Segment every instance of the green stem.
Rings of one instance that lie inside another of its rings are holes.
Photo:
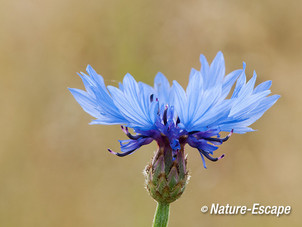
[[[156,211],[153,222],[153,227],[166,227],[168,223],[169,215],[169,204],[160,203],[158,202],[157,206]]]

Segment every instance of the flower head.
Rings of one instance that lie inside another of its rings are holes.
[[[247,83],[245,72],[245,62],[242,69],[236,70],[225,76],[225,65],[222,52],[218,52],[210,66],[203,55],[200,56],[201,70],[192,69],[186,90],[175,80],[171,86],[163,74],[158,73],[155,78],[153,87],[141,82],[137,82],[130,74],[126,74],[119,87],[105,86],[103,78],[95,72],[92,67],[88,65],[87,70],[88,75],[84,73],[79,74],[83,81],[86,91],[73,88],[69,89],[77,101],[86,112],[96,118],[89,124],[104,124],[108,125],[119,124],[129,139],[120,141],[122,153],[116,153],[109,149],[111,153],[121,157],[132,153],[143,145],[150,144],[154,139],[161,147],[168,139],[173,158],[177,158],[177,154],[185,144],[198,149],[205,167],[205,158],[215,162],[224,156],[213,158],[213,152],[234,133],[244,133],[254,131],[249,126],[261,117],[277,100],[281,96],[277,95],[268,96],[270,92],[271,81],[264,82],[254,88],[256,80],[256,72]],[[228,136],[224,138],[219,137],[221,132],[229,132]],[[129,132],[128,128],[132,128],[136,135]],[[234,92],[230,91],[235,83]]]

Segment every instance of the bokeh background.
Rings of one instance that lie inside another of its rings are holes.
[[[204,53],[211,62],[219,50],[224,52],[227,73],[242,66],[242,61],[247,62],[247,74],[250,78],[255,68],[258,75],[257,83],[273,79],[272,91],[283,96],[253,127],[259,131],[242,135],[235,135],[217,151],[217,156],[225,152],[227,157],[216,163],[207,162],[208,170],[204,169],[197,151],[188,147],[190,173],[192,177],[183,196],[171,206],[170,226],[286,226],[301,226],[302,199],[301,194],[301,127],[302,37],[302,1],[279,1],[269,0],[255,1],[223,0],[199,1],[164,1],[44,0],[1,0],[0,17],[0,70],[1,74],[0,91],[0,227],[31,227],[134,226],[143,227],[151,225],[156,204],[145,191],[142,171],[151,158],[156,147],[154,143],[141,149],[133,155],[120,159],[107,152],[108,147],[119,152],[118,139],[125,138],[119,126],[88,126],[91,117],[83,111],[70,94],[66,87],[84,88],[76,72],[84,71],[87,64],[91,64],[105,79],[106,83],[116,85],[128,71],[138,80],[153,84],[154,75],[160,70],[171,80],[176,80],[186,87],[190,68],[200,68],[199,54]],[[255,201],[265,205],[292,205],[291,215],[279,217],[257,215],[217,216],[200,213],[200,207],[215,203],[252,206]]]

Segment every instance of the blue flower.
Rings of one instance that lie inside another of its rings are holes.
[[[185,91],[176,80],[171,86],[163,74],[158,73],[155,78],[153,87],[141,82],[137,82],[130,74],[126,74],[119,87],[105,86],[103,78],[95,72],[92,67],[88,65],[87,70],[88,75],[84,73],[79,74],[84,84],[86,91],[73,88],[69,89],[76,100],[86,112],[95,118],[90,124],[120,125],[129,139],[120,141],[122,154],[108,149],[111,153],[121,156],[129,155],[143,145],[149,144],[154,140],[161,146],[167,142],[175,155],[186,144],[198,149],[205,167],[205,157],[212,161],[217,161],[225,155],[218,158],[213,158],[213,152],[234,133],[244,133],[254,131],[249,126],[261,117],[277,100],[281,96],[277,95],[269,96],[271,81],[266,81],[255,87],[256,72],[247,83],[245,72],[245,62],[242,69],[236,70],[225,76],[225,65],[223,55],[220,51],[210,65],[204,56],[200,56],[201,70],[192,69],[190,74],[189,83]],[[226,138],[219,137],[221,132],[231,132]],[[132,128],[136,135],[129,132],[128,128]],[[230,91],[235,83],[233,92]]]

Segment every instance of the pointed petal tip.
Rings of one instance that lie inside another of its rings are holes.
[[[172,84],[175,86],[182,87],[176,80],[173,80]]]
[[[253,77],[257,77],[256,71],[254,69],[253,73]]]
[[[169,82],[165,75],[163,73],[159,72],[158,72],[155,77],[154,80],[154,87],[157,83],[157,85],[162,83],[164,84],[168,84],[166,85],[170,86]]]
[[[197,76],[197,79],[198,77],[200,81],[200,75],[201,77],[200,71],[195,69],[196,68],[191,68],[190,75],[189,73],[190,77],[189,75],[189,81],[193,79],[193,78]]]
[[[88,64],[86,68],[87,71],[91,69],[93,69],[91,65]]]
[[[202,54],[200,54],[200,62],[206,61],[207,63],[207,61],[206,57]]]
[[[69,92],[75,97],[77,96],[77,90],[79,89],[73,88],[68,88]]]
[[[163,73],[161,72],[157,72],[156,75],[156,77],[165,77]]]
[[[127,84],[137,84],[137,82],[133,76],[129,73],[126,73],[126,74],[123,79],[123,86],[127,86]]]
[[[77,92],[78,94],[81,90],[83,93],[83,90],[75,88],[68,88],[68,90],[73,94],[71,95],[75,95],[73,96],[77,95]],[[85,92],[85,91],[84,90],[84,92]]]
[[[218,54],[217,52],[216,57],[224,58],[224,56],[222,52],[223,51],[218,51]]]
[[[133,78],[134,79],[132,75],[131,74],[127,72],[125,75],[125,79],[126,77],[130,78]]]
[[[246,68],[246,64],[243,60],[243,70],[247,69]]]

